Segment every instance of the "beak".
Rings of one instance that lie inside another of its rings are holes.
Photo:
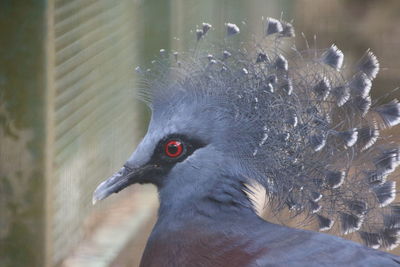
[[[92,201],[93,205],[100,200],[104,199],[113,193],[117,193],[132,184],[137,183],[142,183],[146,182],[146,176],[147,178],[151,175],[156,175],[155,171],[159,170],[159,166],[153,165],[145,165],[141,167],[135,168],[131,168],[125,165],[117,172],[109,178],[101,183],[96,189],[93,194]]]

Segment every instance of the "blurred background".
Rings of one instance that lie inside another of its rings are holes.
[[[241,34],[244,40],[252,34],[262,36],[262,16],[280,18],[282,13],[285,20],[293,20],[297,31],[297,44],[303,44],[302,31],[311,43],[317,33],[317,46],[324,49],[334,42],[345,54],[345,65],[355,62],[369,47],[378,56],[382,69],[375,82],[373,93],[376,97],[392,90],[400,85],[400,0],[296,0],[201,0],[4,0],[0,0],[0,266],[128,266],[138,266],[145,242],[154,222],[158,202],[155,188],[151,186],[134,186],[94,206],[90,202],[96,185],[121,167],[145,132],[149,113],[145,106],[135,99],[135,79],[134,70],[137,65],[147,66],[160,49],[186,51],[195,45],[194,29],[204,21],[214,25],[215,36],[222,36],[225,21],[244,26]]]

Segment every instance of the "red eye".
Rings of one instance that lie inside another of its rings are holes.
[[[168,141],[165,145],[165,151],[166,155],[172,158],[175,158],[181,155],[183,151],[183,146],[181,142],[176,140],[170,140],[172,141]]]

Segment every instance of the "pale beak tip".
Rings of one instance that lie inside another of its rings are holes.
[[[92,201],[92,205],[95,205],[98,201],[98,199],[94,196],[93,195]]]

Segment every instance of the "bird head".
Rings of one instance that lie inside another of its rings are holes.
[[[141,91],[142,99],[146,101],[153,112],[147,134],[121,170],[99,185],[94,194],[93,201],[98,201],[135,183],[151,183],[156,185],[161,193],[179,190],[197,195],[222,186],[239,188],[239,191],[247,191],[247,185],[258,184],[265,188],[271,199],[275,199],[278,207],[287,202],[291,194],[298,191],[307,184],[309,189],[306,194],[312,195],[313,187],[317,187],[307,176],[310,171],[328,162],[330,154],[324,154],[325,160],[315,161],[311,152],[323,142],[318,137],[326,131],[329,117],[326,110],[320,110],[312,106],[313,101],[320,100],[318,95],[310,95],[311,88],[308,84],[317,84],[328,77],[332,84],[341,82],[339,73],[331,71],[327,65],[326,77],[322,78],[314,72],[322,65],[321,61],[310,61],[308,68],[311,74],[306,74],[296,69],[288,72],[288,55],[293,61],[302,60],[305,56],[291,49],[285,52],[279,42],[273,40],[261,50],[259,44],[249,44],[237,46],[212,47],[213,54],[206,50],[194,54],[168,55],[162,48],[160,58],[152,62],[152,69],[144,71],[136,69],[145,79],[146,88]],[[239,29],[235,24],[226,23],[227,35],[231,37],[239,33]],[[279,34],[278,39],[295,35],[290,24],[285,23],[285,31]],[[340,53],[332,48],[333,64],[341,64]],[[300,122],[318,121],[318,123],[297,127]],[[310,139],[312,135],[317,135],[315,143],[310,145]],[[284,26],[273,30],[271,25],[271,36]],[[270,24],[279,23],[275,20],[269,19]],[[297,92],[292,94],[294,86],[298,88]]]

